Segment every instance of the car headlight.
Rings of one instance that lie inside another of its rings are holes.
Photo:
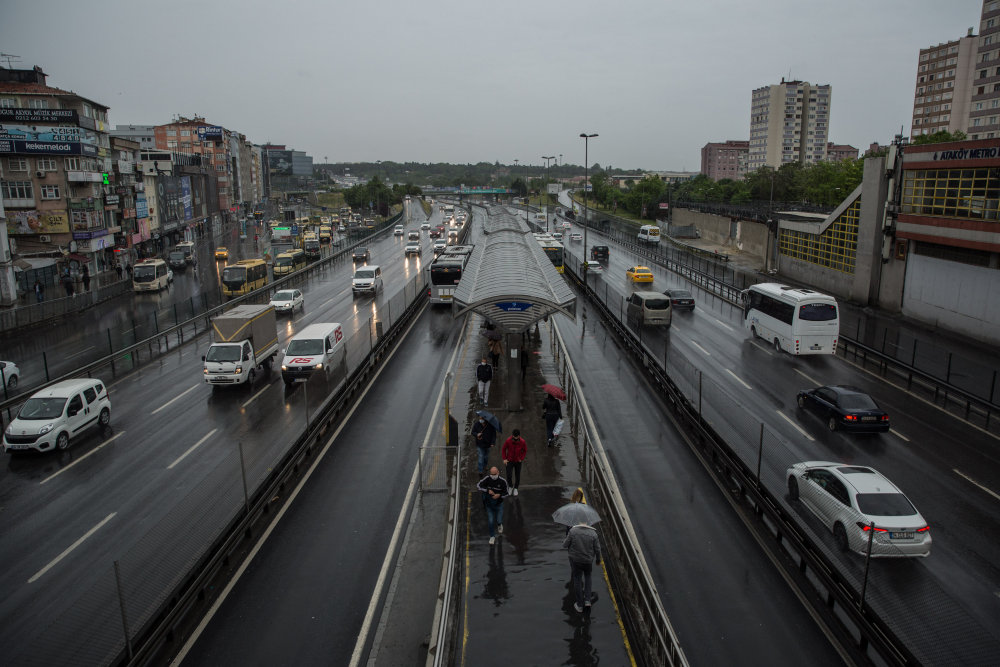
[[[11,424],[13,423],[9,424],[5,431],[6,434],[10,434],[12,432],[13,424]]]
[[[203,370],[204,374],[208,374],[208,372],[209,372],[207,368],[206,368]]]
[[[323,368],[323,364],[317,364],[315,367],[316,370],[322,370]]]
[[[287,370],[287,366],[286,365],[282,365],[281,368],[281,370],[285,371]]]
[[[243,369],[242,370],[242,366],[237,366],[235,370],[236,375],[237,374],[241,374]]]
[[[47,433],[52,430],[54,424],[50,423],[41,427],[38,431],[39,435],[43,435]]]

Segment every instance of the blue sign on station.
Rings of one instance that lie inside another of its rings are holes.
[[[298,225],[294,224],[291,227],[291,233],[294,237],[298,235]]]
[[[501,302],[494,305],[499,309],[508,312],[521,312],[526,311],[531,308],[533,304],[525,302]]]

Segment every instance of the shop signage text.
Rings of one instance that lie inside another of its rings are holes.
[[[963,149],[935,152],[933,160],[951,160],[982,159],[995,158],[998,154],[998,147],[989,147],[991,148]]]

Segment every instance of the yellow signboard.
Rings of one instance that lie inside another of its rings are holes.
[[[33,210],[29,211],[6,211],[6,217],[8,234],[49,234],[66,233],[70,231],[68,214],[66,210],[56,210],[40,211]]]

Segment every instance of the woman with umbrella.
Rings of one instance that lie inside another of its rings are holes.
[[[545,399],[543,405],[543,417],[546,423],[547,442],[550,447],[553,443],[554,438],[553,431],[558,421],[562,419],[561,407],[560,400],[565,400],[565,393],[559,388],[552,385],[548,384],[541,387],[548,394]]]

